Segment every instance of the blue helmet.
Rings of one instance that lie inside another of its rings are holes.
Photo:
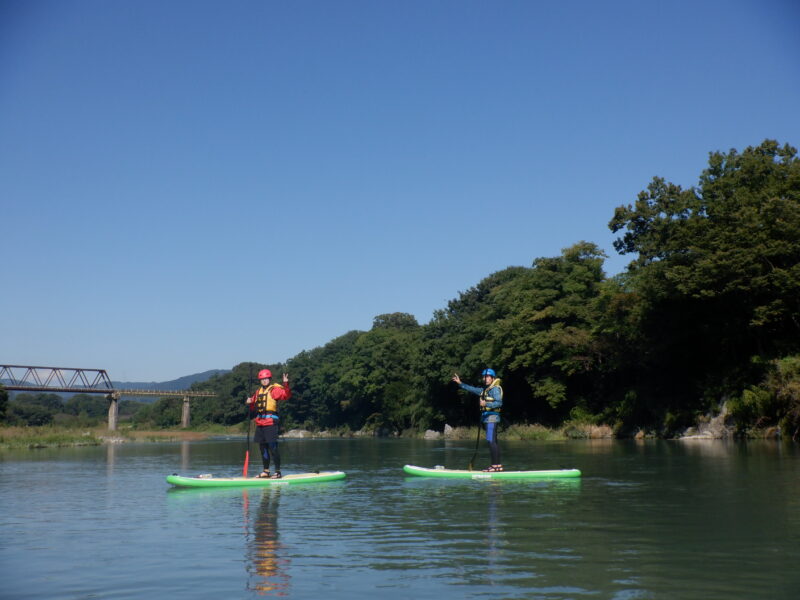
[[[486,368],[482,373],[482,377],[483,375],[484,377],[488,375],[494,378],[496,378],[496,374],[494,370],[490,368]]]

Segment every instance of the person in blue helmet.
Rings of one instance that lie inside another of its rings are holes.
[[[503,400],[503,391],[500,385],[500,380],[493,369],[487,368],[482,373],[485,387],[481,388],[468,385],[462,382],[458,374],[454,374],[452,380],[459,385],[461,389],[478,395],[481,413],[481,421],[485,429],[486,440],[489,447],[492,465],[483,471],[488,472],[496,472],[503,471],[497,437]]]

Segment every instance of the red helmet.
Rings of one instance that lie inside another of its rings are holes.
[[[259,380],[272,377],[272,372],[268,369],[261,369],[258,374],[258,378]]]

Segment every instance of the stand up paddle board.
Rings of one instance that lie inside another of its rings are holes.
[[[405,465],[403,468],[406,473],[417,476],[428,477],[451,478],[480,479],[537,479],[570,478],[581,477],[581,472],[577,469],[540,470],[522,471],[509,471],[489,472],[448,469],[441,467],[428,468],[410,465]]]
[[[346,473],[341,471],[294,474],[284,475],[281,479],[276,479],[252,477],[248,478],[242,477],[215,477],[211,475],[203,475],[195,477],[180,476],[175,474],[166,477],[166,482],[179,487],[198,487],[202,488],[219,487],[264,487],[333,481],[345,478]]]

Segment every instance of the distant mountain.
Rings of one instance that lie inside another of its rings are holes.
[[[112,385],[117,389],[161,390],[165,391],[174,390],[182,390],[187,389],[194,383],[199,382],[203,382],[218,374],[226,374],[231,370],[213,369],[204,372],[186,376],[171,381],[159,382],[126,382],[112,381]]]

